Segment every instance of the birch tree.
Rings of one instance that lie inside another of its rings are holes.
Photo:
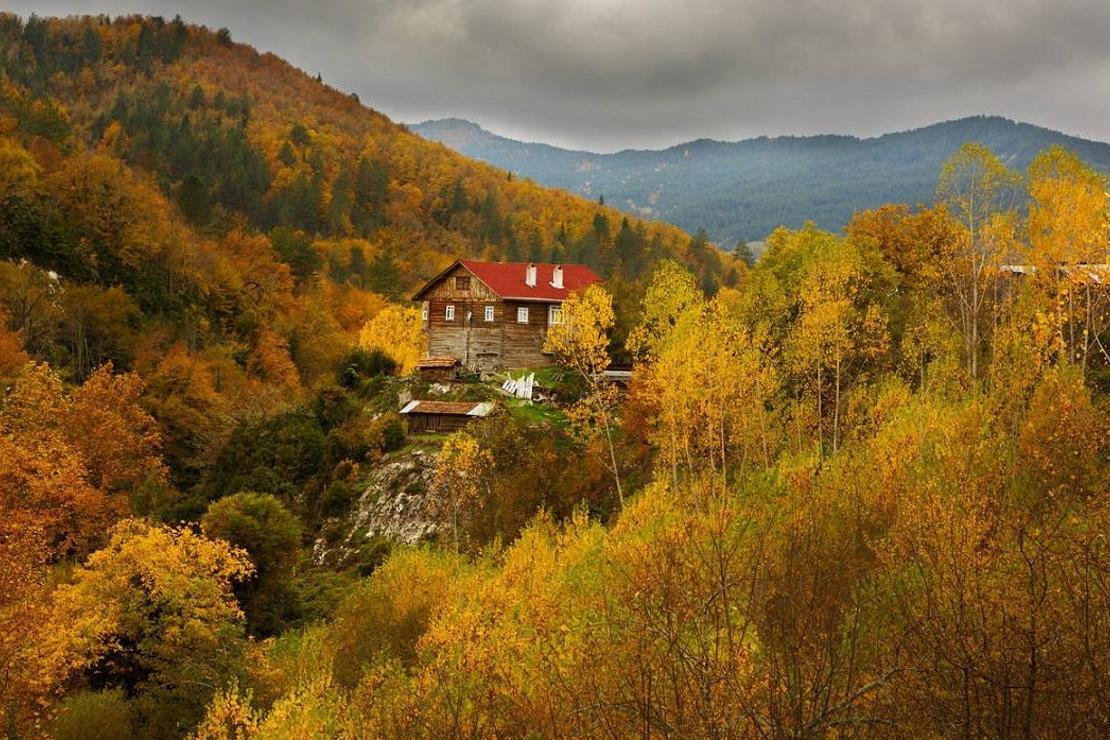
[[[944,163],[937,187],[938,198],[963,227],[965,236],[948,266],[949,276],[958,297],[960,322],[968,371],[974,379],[979,376],[979,358],[983,332],[982,321],[990,295],[990,287],[997,273],[997,268],[1012,246],[1014,205],[1019,177],[1005,166],[988,148],[980,144],[970,142],[965,144]]]
[[[603,374],[610,364],[608,333],[616,323],[611,295],[599,285],[593,284],[580,293],[573,294],[563,303],[560,322],[549,327],[544,346],[544,352],[553,354],[562,365],[574,371],[585,383],[586,393],[567,414],[578,437],[588,440],[598,434],[605,440],[609,460],[603,463],[613,478],[620,504],[623,509],[624,498],[614,436],[617,419],[618,395]]]
[[[456,432],[447,439],[440,453],[432,484],[434,497],[433,508],[438,518],[450,524],[455,553],[460,550],[460,525],[468,510],[477,505],[484,489],[488,494],[487,475],[494,461],[488,450],[482,450],[477,440],[467,432]]]
[[[1052,303],[1051,315],[1054,319],[1057,344],[1067,359],[1086,371],[1092,354],[1100,355],[1110,363],[1110,354],[1103,341],[1107,326],[1107,292],[1104,282],[1109,276],[1100,266],[1110,260],[1110,199],[1107,195],[1107,178],[1087,166],[1074,154],[1058,146],[1042,151],[1031,163],[1028,174],[1030,200],[1028,221],[1029,261],[1035,270],[1032,280]]]

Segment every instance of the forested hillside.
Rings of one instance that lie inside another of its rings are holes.
[[[629,150],[608,154],[566,150],[541,143],[526,143],[495,135],[468,121],[450,118],[413,125],[413,131],[471,156],[544,184],[597,198],[603,195],[608,203],[628,212],[664,219],[687,230],[706,229],[711,238],[728,247],[740,240],[763,240],[778,225],[800,228],[807,220],[834,231],[842,229],[855,211],[891,202],[918,204],[931,202],[941,163],[966,141],[978,141],[991,148],[1011,167],[1024,170],[1038,152],[1054,144],[1069,147],[1102,172],[1110,172],[1110,144],[1080,139],[1051,130],[995,117],[972,117],[867,139],[845,136],[765,137],[735,142],[698,140],[657,151]]]
[[[60,279],[119,292],[120,311],[138,310],[146,320],[175,324],[174,338],[187,337],[192,349],[232,341],[256,348],[269,331],[288,343],[302,380],[313,381],[340,350],[341,334],[356,329],[387,299],[398,299],[456,256],[586,262],[632,285],[658,256],[673,255],[690,264],[711,285],[736,276],[716,252],[669,226],[638,221],[572,196],[524,182],[418,138],[353,99],[306,76],[274,56],[232,43],[229,35],[159,19],[19,19],[9,14],[0,19],[0,111],[7,176],[0,256],[56,272]],[[69,359],[78,378],[107,358],[129,368],[131,358],[104,345],[90,358]],[[24,337],[37,351],[76,355],[86,349],[48,347],[40,336]],[[305,321],[325,321],[329,326],[304,326]]]
[[[224,428],[243,413],[276,408],[331,373],[367,321],[457,256],[587,262],[623,286],[624,304],[632,306],[646,269],[660,256],[675,256],[700,274],[708,287],[737,280],[740,265],[668,225],[638,221],[568,194],[523,182],[412,135],[383,116],[267,54],[233,43],[228,34],[155,18],[22,19],[0,15],[0,199],[0,310],[27,350],[76,383],[107,361],[118,371],[137,370],[160,395],[174,481],[192,485],[200,474],[210,429],[189,428],[219,421]],[[187,406],[202,407],[204,420],[186,418],[175,375],[199,373]]]
[[[929,204],[888,204],[854,213],[842,234],[808,226],[776,229],[753,267],[669,226],[634,220],[567,193],[546,190],[428,143],[280,61],[231,42],[230,34],[154,18],[39,20],[0,15],[0,726],[9,737],[95,738],[706,737],[1108,736],[1110,721],[1110,202],[1107,179],[1074,152],[1052,146],[1019,172],[983,145],[966,142],[941,166]],[[499,376],[425,380],[411,371],[425,348],[420,311],[403,300],[414,283],[459,255],[584,259],[607,278],[568,298],[543,340],[554,365],[535,369],[535,398],[509,397]],[[399,411],[411,399],[491,403],[491,413],[450,434],[410,434]],[[610,382],[614,359],[632,364],[627,385]]]

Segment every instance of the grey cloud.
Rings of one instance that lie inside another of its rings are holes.
[[[16,3],[17,13],[154,12],[232,29],[235,37],[285,57],[402,121],[458,114],[510,135],[596,149],[667,144],[700,136],[731,138],[762,134],[843,132],[867,135],[973,113],[997,113],[1095,138],[1110,138],[1110,3],[1100,0],[796,0],[679,1],[589,0],[336,0],[314,3],[285,0],[104,1]]]

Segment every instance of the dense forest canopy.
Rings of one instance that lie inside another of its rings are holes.
[[[966,143],[937,171],[929,205],[890,204],[856,213],[841,234],[809,225],[774,230],[761,257],[718,252],[704,236],[637,219],[469,160],[418,137],[277,59],[232,42],[231,34],[158,18],[0,18],[0,721],[9,736],[206,738],[590,736],[1106,736],[1110,719],[1110,208],[1107,179],[1073,152],[1051,146],[1018,172],[982,144]],[[505,399],[494,380],[465,376],[446,386],[410,374],[423,349],[420,311],[405,300],[414,284],[460,256],[587,261],[607,278],[568,299],[544,343],[557,366],[535,369],[542,400]],[[450,435],[409,435],[398,411],[403,399],[496,401],[497,411]],[[605,379],[615,360],[633,365],[625,390]]]

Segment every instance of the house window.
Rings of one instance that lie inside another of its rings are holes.
[[[494,322],[494,305],[487,305],[484,309],[484,320],[487,322]]]
[[[455,276],[455,289],[458,291],[468,291],[470,288],[470,276]]]
[[[562,323],[562,312],[561,305],[549,305],[549,312],[548,321],[549,325],[557,325]]]
[[[526,307],[518,307],[517,312],[517,323],[524,324],[529,323],[529,309]]]
[[[455,317],[455,305],[447,305],[445,311],[445,321],[454,321]]]
[[[429,302],[425,300],[422,304],[422,320],[427,321],[429,317]]]

